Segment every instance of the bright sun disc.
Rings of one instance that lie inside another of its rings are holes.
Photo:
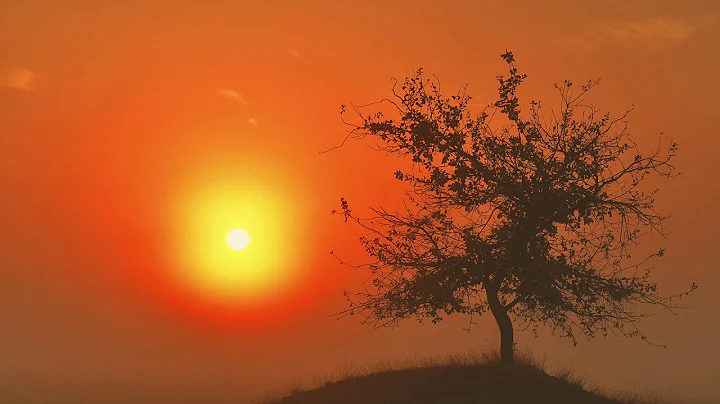
[[[240,250],[244,249],[248,246],[249,242],[249,236],[247,232],[241,229],[235,229],[230,231],[227,237],[227,244],[234,250]]]
[[[297,221],[296,205],[286,202],[297,200],[294,185],[247,162],[240,167],[231,170],[220,167],[200,171],[184,183],[175,198],[176,202],[170,212],[176,244],[168,257],[171,269],[168,274],[179,288],[211,304],[232,308],[256,308],[285,299],[299,282],[305,281],[299,269],[305,262],[305,221]]]

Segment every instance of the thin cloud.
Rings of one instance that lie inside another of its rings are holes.
[[[223,97],[239,103],[243,105],[249,105],[250,103],[240,94],[236,91],[231,89],[219,89],[215,92]]]
[[[302,57],[299,52],[295,49],[291,49],[286,52],[289,54],[289,55],[297,58],[301,58]]]
[[[699,21],[692,23],[688,21],[675,18],[663,17],[656,17],[647,19],[628,21],[621,21],[589,26],[579,33],[571,35],[554,35],[553,41],[560,47],[588,51],[600,51],[604,48],[616,46],[652,52],[656,52],[664,48],[678,44],[689,39],[699,31],[703,24]]]
[[[697,27],[687,22],[677,19],[659,17],[650,19],[636,21],[622,22],[607,25],[602,28],[604,34],[624,45],[631,46],[643,46],[650,47],[655,49],[676,44],[685,41],[697,32]]]
[[[249,124],[255,127],[257,127],[258,126],[258,122],[254,118],[250,118],[248,121]]]
[[[22,91],[33,91],[35,88],[35,82],[38,75],[34,72],[25,68],[20,68],[9,71],[0,73],[0,86]]]

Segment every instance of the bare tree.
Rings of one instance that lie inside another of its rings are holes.
[[[500,329],[502,362],[513,362],[514,328],[536,331],[543,324],[575,343],[580,332],[590,339],[598,333],[637,336],[649,342],[637,324],[647,313],[638,311],[641,304],[658,305],[671,311],[680,306],[671,300],[688,294],[696,288],[694,282],[687,292],[664,297],[650,278],[653,258],[664,256],[664,249],[634,262],[630,252],[644,234],[654,231],[666,237],[662,222],[667,218],[654,210],[654,191],[643,190],[641,183],[650,173],[669,178],[677,174],[671,162],[678,148],[674,142],[661,154],[661,148],[643,155],[626,130],[629,110],[615,119],[584,102],[584,96],[599,82],[590,80],[575,93],[571,81],[555,86],[561,96],[559,110],[543,116],[539,102],[531,102],[527,118],[522,117],[516,92],[526,75],[518,73],[513,55],[509,52],[502,55],[509,68],[509,77],[499,76],[499,99],[474,117],[467,108],[470,98],[464,91],[450,97],[442,97],[437,80],[425,79],[421,68],[405,81],[400,90],[393,84],[393,97],[368,105],[351,107],[360,119],[353,123],[344,118],[348,108],[342,105],[342,118],[351,127],[345,140],[373,138],[378,151],[411,158],[410,170],[395,172],[396,178],[411,187],[402,213],[372,208],[373,216],[365,218],[354,215],[345,199],[341,199],[341,212],[332,211],[360,225],[367,232],[359,239],[372,260],[359,266],[371,270],[365,292],[345,293],[351,305],[339,315],[365,314],[364,322],[377,326],[391,326],[408,317],[437,321],[452,313],[478,315],[490,310]],[[364,109],[384,104],[398,115],[388,118],[384,112],[363,113]]]

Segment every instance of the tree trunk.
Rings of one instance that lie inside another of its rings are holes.
[[[508,314],[508,310],[503,306],[499,299],[497,288],[491,287],[486,287],[486,293],[490,309],[499,327],[501,342],[500,352],[501,358],[501,363],[512,364],[514,359],[514,332],[512,322]]]

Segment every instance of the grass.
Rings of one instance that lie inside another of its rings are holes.
[[[498,352],[486,351],[461,355],[393,361],[383,360],[364,366],[347,367],[337,374],[326,377],[313,377],[309,386],[297,383],[272,393],[256,402],[263,404],[467,404],[541,404],[545,403],[560,404],[655,404],[659,402],[655,395],[618,391],[592,386],[570,368],[560,368],[550,373],[546,364],[546,358],[537,358],[529,351],[517,352],[514,365],[500,364]]]

